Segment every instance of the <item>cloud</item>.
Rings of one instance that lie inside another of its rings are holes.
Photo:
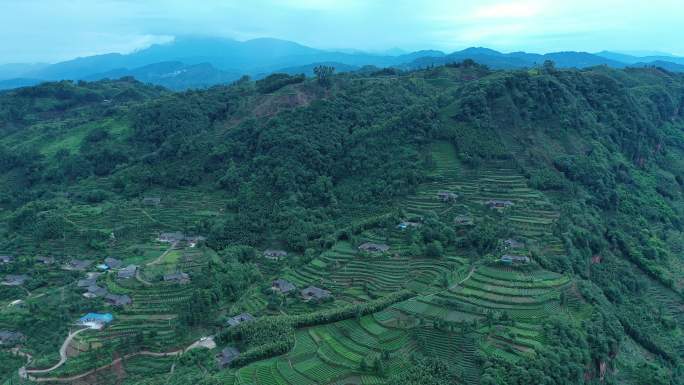
[[[538,15],[543,11],[543,6],[541,2],[521,1],[513,1],[481,6],[477,7],[472,14],[472,18],[495,18],[499,19],[518,18],[530,18]]]
[[[87,54],[111,52],[127,52],[177,36],[190,34],[229,37],[243,40],[260,37],[278,37],[321,48],[349,48],[376,50],[398,47],[411,50],[434,48],[449,51],[474,46],[486,46],[505,51],[523,50],[542,52],[562,50],[635,50],[684,51],[681,40],[684,35],[684,8],[679,0],[528,0],[368,0],[150,0],[0,0],[0,61],[56,61]]]

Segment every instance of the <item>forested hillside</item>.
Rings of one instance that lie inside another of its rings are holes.
[[[23,340],[0,345],[0,381],[7,383],[56,379],[106,384],[516,384],[684,384],[684,76],[658,68],[560,70],[550,62],[531,70],[495,71],[469,61],[410,72],[384,69],[334,75],[320,67],[315,78],[277,73],[255,82],[245,77],[230,85],[177,93],[128,78],[110,81],[49,83],[0,93],[0,256],[0,280],[0,331],[22,332]],[[69,357],[61,361],[60,347],[80,316],[95,311],[113,313],[114,320],[103,329],[82,331],[65,343]],[[130,277],[105,262],[90,284],[80,284],[88,270],[68,267],[77,259],[101,265],[107,256],[134,268]],[[122,306],[105,297],[80,295],[95,286],[132,300]],[[276,279],[286,280],[295,289],[283,291]],[[253,320],[232,319],[247,312]]]

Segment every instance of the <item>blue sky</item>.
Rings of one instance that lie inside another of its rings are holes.
[[[111,52],[128,52],[181,35],[198,35],[221,36],[242,40],[260,37],[273,37],[296,41],[313,47],[331,49],[352,48],[370,51],[380,51],[397,47],[405,50],[434,49],[452,51],[472,46],[485,46],[507,52],[521,50],[540,53],[565,50],[596,51],[606,49],[618,51],[658,51],[684,55],[684,0],[427,0],[191,0],[0,0],[0,63],[17,62],[53,62],[86,55]]]

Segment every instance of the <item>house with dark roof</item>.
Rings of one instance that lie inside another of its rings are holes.
[[[55,260],[53,257],[45,256],[42,257],[38,257],[36,258],[36,262],[47,265],[50,265],[54,263],[55,261]]]
[[[273,260],[278,260],[287,256],[287,252],[283,250],[270,249],[266,249],[263,254],[265,258]]]
[[[234,347],[225,347],[217,357],[218,365],[221,370],[229,366],[239,355],[239,350]]]
[[[87,291],[83,295],[84,297],[89,298],[104,297],[109,293],[106,289],[96,285],[92,285],[92,286],[87,287]]]
[[[0,255],[0,264],[8,264],[14,261],[14,257],[13,256],[5,255]]]
[[[186,284],[190,282],[190,278],[188,274],[187,273],[179,272],[175,272],[177,273],[168,274],[163,276],[163,280],[166,282],[169,282],[182,284]]]
[[[0,346],[13,346],[20,343],[25,340],[25,336],[22,333],[13,331],[4,330],[0,330]]]
[[[524,247],[524,244],[514,239],[507,239],[503,241],[504,246],[507,248],[520,248]]]
[[[459,226],[470,226],[474,225],[474,222],[472,217],[468,215],[457,215],[454,219],[454,223]]]
[[[74,259],[68,262],[64,267],[65,269],[70,270],[83,271],[87,269],[92,265],[92,261]]]
[[[30,278],[26,275],[16,275],[10,274],[5,276],[2,285],[9,286],[19,286],[24,284],[27,279]]]
[[[119,295],[113,294],[109,293],[111,294],[107,294],[104,298],[107,303],[113,306],[120,307],[128,305],[130,305],[132,302],[131,298],[127,295]]]
[[[247,313],[243,313],[236,316],[229,318],[226,322],[228,326],[236,326],[244,322],[254,321],[255,319],[251,314]]]
[[[161,198],[159,197],[144,197],[142,201],[143,204],[149,206],[159,206],[161,202]]]
[[[112,257],[109,257],[105,258],[104,263],[110,269],[119,269],[123,264],[124,263],[120,260]]]
[[[296,286],[292,283],[286,280],[282,279],[277,279],[272,282],[272,289],[281,293],[282,294],[287,294],[295,290],[296,290]]]
[[[92,277],[94,278],[88,278],[77,281],[77,286],[80,287],[86,287],[86,288],[91,286],[96,285],[97,277]]]
[[[388,245],[384,244],[380,244],[376,243],[367,242],[362,244],[357,248],[360,250],[365,252],[378,253],[387,252],[390,248]]]
[[[135,265],[131,264],[121,269],[117,272],[117,278],[120,279],[129,279],[135,277],[138,267]]]
[[[161,232],[158,238],[158,241],[166,243],[175,243],[186,240],[185,239],[185,235],[181,232]]]
[[[507,264],[526,264],[530,262],[530,258],[526,256],[507,255],[503,255],[500,260],[502,263]]]
[[[506,208],[514,205],[513,201],[507,200],[492,199],[485,202],[485,204],[490,208],[494,209],[501,208]]]
[[[327,299],[332,296],[330,291],[313,286],[310,286],[300,291],[302,296],[307,301],[312,299],[317,300]]]
[[[440,201],[444,202],[448,202],[456,200],[458,197],[458,195],[452,192],[444,191],[437,193],[437,197]]]

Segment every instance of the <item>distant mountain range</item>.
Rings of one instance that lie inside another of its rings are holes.
[[[540,65],[546,60],[553,60],[559,68],[581,68],[599,65],[606,65],[617,68],[632,66],[659,66],[671,71],[684,72],[684,58],[672,56],[635,56],[606,51],[593,54],[584,52],[563,52],[540,54],[522,52],[504,53],[485,48],[470,48],[448,54],[440,51],[429,50],[404,53],[398,50],[389,51],[384,54],[373,54],[349,50],[343,52],[322,50],[283,40],[264,38],[241,42],[229,39],[215,38],[181,37],[171,43],[157,45],[129,54],[112,53],[78,58],[54,64],[12,64],[0,65],[0,89],[16,88],[41,82],[66,79],[77,80],[93,80],[131,76],[141,81],[164,86],[176,90],[206,87],[217,84],[231,82],[246,74],[258,78],[274,72],[301,73],[311,74],[313,67],[322,63],[335,66],[338,71],[352,71],[368,65],[379,67],[395,67],[408,70],[471,59],[496,69],[526,68]]]

